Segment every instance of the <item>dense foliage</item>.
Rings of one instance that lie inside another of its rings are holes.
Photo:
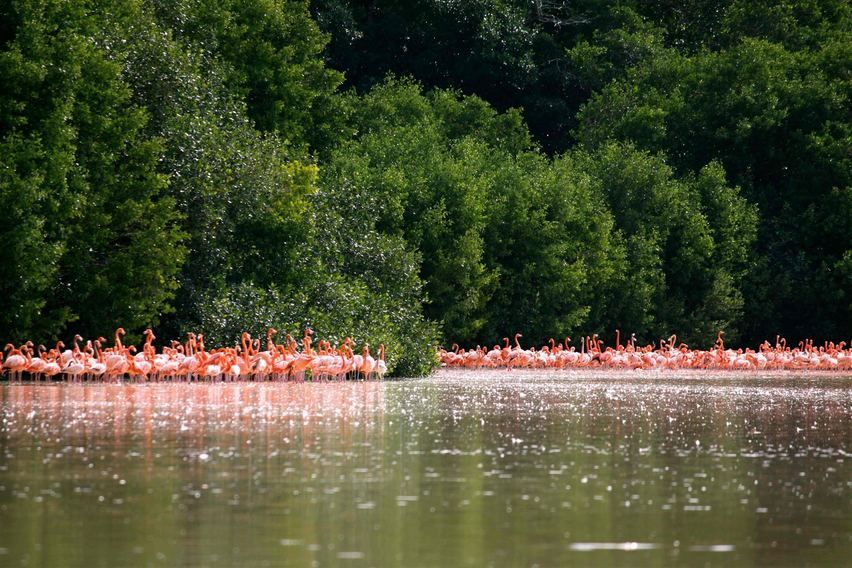
[[[201,329],[212,343],[232,342],[243,328],[257,334],[270,325],[293,333],[310,324],[325,338],[386,344],[390,368],[398,374],[424,373],[435,365],[434,346],[440,342],[485,343],[520,330],[528,341],[620,329],[649,340],[675,332],[684,340],[707,343],[721,330],[751,342],[779,334],[822,338],[850,332],[852,306],[852,7],[840,0],[609,1],[489,0],[446,2],[315,0],[96,0],[79,2],[0,0],[0,334],[4,341],[104,334],[120,324],[136,333],[153,324],[167,337]]]

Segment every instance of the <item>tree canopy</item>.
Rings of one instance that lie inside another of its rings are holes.
[[[468,2],[301,0],[94,0],[79,2],[0,0],[0,264],[0,336],[7,341],[101,335],[120,325],[135,333],[156,324],[168,337],[201,330],[214,342],[234,342],[241,330],[261,333],[268,325],[294,332],[309,324],[327,338],[386,344],[390,368],[398,374],[419,374],[433,368],[437,343],[488,344],[519,330],[529,341],[619,329],[650,341],[676,332],[683,341],[710,342],[720,328],[748,343],[781,334],[835,339],[850,331],[852,311],[852,7],[840,0],[609,1],[479,0]]]

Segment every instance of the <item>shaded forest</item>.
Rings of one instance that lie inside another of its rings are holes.
[[[159,0],[50,1],[0,0],[0,337],[4,342],[104,335],[121,325],[134,334],[155,325],[161,338],[202,330],[209,344],[232,343],[243,329],[259,335],[269,326],[295,332],[310,324],[322,338],[386,344],[389,369],[402,376],[429,372],[439,343],[487,344],[519,330],[530,343],[584,333],[634,332],[645,342],[676,332],[682,340],[707,347],[722,328],[729,342],[756,343],[779,333],[790,338],[848,339],[852,324],[852,10],[844,0],[529,1]]]

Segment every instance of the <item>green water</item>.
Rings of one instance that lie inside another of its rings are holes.
[[[166,385],[0,385],[0,566],[280,566],[375,566],[752,565],[844,565],[852,559],[852,378],[826,375],[815,378],[624,374],[457,372],[419,380],[377,383]]]

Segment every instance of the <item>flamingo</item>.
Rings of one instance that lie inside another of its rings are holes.
[[[243,332],[240,346],[206,350],[203,334],[188,333],[186,344],[175,341],[160,351],[154,346],[155,334],[150,328],[144,331],[145,340],[139,352],[122,344],[123,328],[115,329],[115,347],[102,349],[103,337],[86,342],[84,350],[80,349],[81,336],[75,334],[72,349],[66,349],[61,340],[49,352],[41,345],[35,357],[32,342],[27,342],[18,349],[8,343],[0,368],[12,381],[21,380],[24,370],[36,380],[63,375],[70,381],[89,380],[103,377],[116,381],[127,375],[134,380],[156,380],[200,377],[205,380],[220,378],[258,380],[292,378],[303,379],[307,369],[313,379],[343,378],[350,374],[363,378],[384,377],[387,371],[384,343],[379,346],[378,359],[372,358],[368,344],[356,356],[351,338],[346,337],[339,348],[323,338],[316,341],[316,349],[312,348],[313,331],[306,327],[301,353],[295,340],[288,334],[284,345],[275,345],[276,329],[269,327],[266,334],[266,350],[260,351],[261,341]],[[692,349],[674,335],[643,347],[637,344],[635,334],[631,334],[625,345],[621,343],[621,330],[616,329],[614,347],[605,347],[597,333],[581,339],[579,352],[571,344],[570,336],[559,344],[552,338],[541,348],[520,346],[521,333],[515,333],[512,347],[508,337],[490,349],[481,345],[466,350],[453,343],[451,350],[439,349],[441,364],[449,367],[484,368],[575,368],[598,367],[621,369],[729,369],[750,370],[773,369],[829,371],[852,369],[852,351],[845,342],[824,341],[820,346],[810,337],[791,349],[784,338],[777,335],[773,346],[767,339],[755,349],[731,349],[725,345],[723,329],[719,331],[710,350]]]
[[[58,362],[54,359],[48,359],[46,363],[42,372],[46,379],[49,380],[53,377],[61,373],[61,368]]]
[[[82,354],[75,352],[70,360],[68,360],[62,370],[62,373],[66,375],[72,382],[76,382],[86,370],[86,366]],[[78,336],[75,336],[75,341]]]
[[[291,365],[291,374],[295,375],[298,379],[303,379],[305,370],[307,370],[310,365],[313,358],[313,353],[311,349],[311,341],[310,337],[314,334],[310,328],[306,328],[303,340],[303,352],[297,356]]]
[[[10,373],[10,380],[14,381],[16,377],[19,382],[22,377],[22,373],[27,367],[28,363],[26,358],[20,349],[16,349],[13,344],[10,343],[5,346],[4,351],[8,352],[7,356],[2,367]]]
[[[26,355],[29,363],[26,369],[28,373],[38,381],[41,380],[47,361],[43,356],[45,347],[43,345],[39,345],[39,356],[35,358],[32,357],[31,349],[31,345],[27,345]]]
[[[379,345],[378,354],[379,357],[376,363],[376,374],[381,381],[387,372],[387,365],[385,359],[385,347],[383,343]]]
[[[376,362],[374,358],[370,355],[369,345],[365,344],[362,351],[362,361],[361,366],[357,368],[357,371],[363,374],[365,379],[369,378],[370,375],[374,370],[376,366]]]
[[[533,347],[527,350],[521,348],[519,342],[520,333],[515,335],[515,347],[509,348],[509,338],[503,338],[504,346],[495,345],[490,351],[477,345],[475,349],[466,350],[453,343],[452,351],[439,350],[442,366],[477,368],[500,366],[534,368],[572,368],[595,367],[634,369],[726,369],[749,370],[777,369],[831,371],[852,368],[852,349],[846,349],[847,342],[836,343],[827,341],[817,348],[812,339],[804,340],[794,349],[787,348],[786,339],[777,336],[774,346],[765,340],[755,351],[749,348],[736,350],[725,347],[724,331],[720,330],[710,350],[692,349],[685,343],[678,343],[676,334],[659,340],[659,347],[652,344],[642,347],[637,346],[635,334],[631,334],[625,346],[621,344],[620,330],[616,330],[615,348],[605,347],[597,334],[583,337],[580,353],[570,346],[570,338],[566,337],[564,343],[557,345],[554,339],[548,340],[549,344],[537,349]],[[363,357],[359,355],[357,362],[359,368],[363,363]]]

